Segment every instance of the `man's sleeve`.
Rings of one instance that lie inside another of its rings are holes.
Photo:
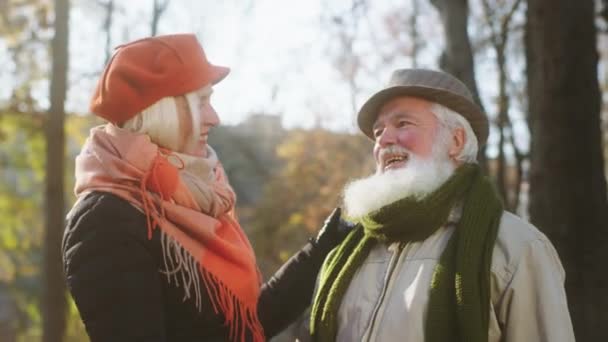
[[[498,319],[501,326],[503,341],[508,342],[533,341],[544,342],[571,342],[575,341],[564,285],[565,273],[558,256],[550,242],[546,238],[533,241],[526,246],[517,264],[512,271],[510,279],[507,280],[497,312]]]

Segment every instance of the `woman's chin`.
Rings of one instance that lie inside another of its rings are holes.
[[[207,157],[207,153],[208,153],[206,145],[202,146],[198,146],[195,148],[188,149],[182,153],[189,155],[197,157],[201,157],[203,158]]]
[[[198,157],[204,158],[207,157],[207,148],[199,150],[193,152],[192,155]]]

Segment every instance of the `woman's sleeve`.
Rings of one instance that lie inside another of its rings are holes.
[[[92,342],[104,341],[166,341],[163,306],[160,275],[155,260],[144,245],[145,233],[142,239],[127,233],[126,226],[137,222],[119,214],[93,210],[79,214],[77,226],[74,222],[69,222],[65,233],[63,250],[64,256],[64,267],[68,287],[73,297],[90,338]]]
[[[311,302],[318,272],[326,256],[333,246],[317,244],[311,241],[289,259],[262,287],[261,294],[258,305],[258,314],[265,331],[266,337],[270,338],[284,329],[304,312]]]

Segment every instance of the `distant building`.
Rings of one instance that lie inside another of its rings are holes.
[[[280,135],[284,132],[281,121],[281,117],[278,115],[259,113],[252,114],[246,119],[235,127],[236,131],[237,130],[243,129],[243,132],[249,132],[255,134],[256,136],[271,137],[275,137]]]
[[[237,125],[221,125],[210,132],[210,145],[217,151],[231,183],[237,194],[239,206],[249,206],[256,202],[262,195],[263,187],[278,167],[278,161],[276,155],[276,149],[286,133],[282,125],[280,116],[276,115],[260,113],[254,113]]]

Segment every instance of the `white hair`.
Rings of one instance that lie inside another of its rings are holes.
[[[185,147],[180,145],[182,145],[182,132],[180,132],[180,126],[176,97],[164,97],[124,123],[121,127],[130,131],[138,133],[147,134],[153,143],[173,151],[179,151]],[[201,94],[210,94],[211,90],[210,85],[184,95],[188,105],[188,114],[192,122],[192,139],[199,136],[200,124],[200,116],[192,113],[198,113]]]
[[[469,122],[460,114],[438,103],[433,103],[430,109],[431,112],[434,113],[440,124],[440,128],[437,138],[445,141],[439,142],[449,147],[452,137],[452,131],[457,128],[461,128],[464,129],[465,135],[465,141],[462,151],[455,157],[458,162],[477,163],[478,143],[476,135],[475,135]]]
[[[436,117],[439,123],[439,128],[432,149],[431,157],[421,158],[399,145],[393,145],[382,148],[381,153],[409,154],[409,159],[404,167],[396,169],[390,169],[383,172],[379,170],[374,174],[365,178],[349,182],[345,187],[343,194],[344,205],[347,216],[356,219],[405,197],[411,197],[417,199],[423,198],[438,188],[453,174],[456,164],[448,158],[448,151],[452,143],[453,135],[452,131],[457,128],[462,128],[465,133],[465,142],[462,150],[455,159],[460,162],[476,162],[478,146],[477,139],[469,123],[464,117],[445,106],[433,103],[430,109]]]

